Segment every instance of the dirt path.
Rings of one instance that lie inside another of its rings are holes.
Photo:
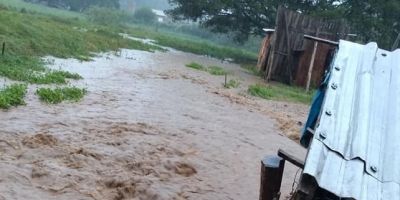
[[[67,103],[53,106],[41,104],[34,94],[35,86],[31,87],[26,101],[28,105],[1,112],[0,119],[1,126],[0,143],[0,199],[113,199],[117,200],[126,199],[258,199],[259,161],[264,155],[273,154],[281,147],[288,149],[300,156],[304,156],[305,150],[282,134],[299,130],[299,121],[303,121],[307,110],[307,106],[259,100],[239,94],[244,92],[249,84],[262,81],[246,73],[236,65],[224,64],[217,60],[175,51],[151,53],[129,50],[123,50],[119,56],[108,54],[89,62],[55,59],[52,67],[79,73],[86,79],[71,84],[86,87],[89,92],[82,102],[74,104]],[[241,79],[242,83],[239,89],[225,90],[222,86],[223,78],[188,69],[184,65],[193,61],[208,65],[221,65],[234,72],[236,78]],[[288,164],[283,189],[284,193],[289,193],[296,169]]]

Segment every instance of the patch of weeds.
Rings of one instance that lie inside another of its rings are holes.
[[[224,68],[217,66],[211,66],[207,68],[207,70],[210,74],[220,76],[224,75],[228,73]]]
[[[41,88],[36,91],[36,93],[39,97],[41,101],[51,104],[56,104],[60,103],[64,101],[77,102],[82,99],[87,92],[85,89],[81,89],[76,87],[66,87],[64,88],[57,88],[53,89],[49,88]]]
[[[258,85],[253,85],[249,86],[248,91],[251,95],[260,97],[266,99],[272,99],[273,95],[271,89],[269,87],[257,84]]]
[[[1,90],[0,91],[0,108],[5,109],[7,109],[13,106],[24,105],[25,105],[24,97],[25,97],[27,89],[27,85],[23,84],[14,84],[9,86],[8,86]]]
[[[227,84],[224,84],[224,87],[228,89],[234,88],[238,88],[240,85],[241,84],[240,81],[231,79],[232,80],[229,80]]]
[[[198,70],[205,71],[206,71],[206,69],[203,65],[193,62],[192,63],[186,64],[186,68],[187,67]]]
[[[271,84],[267,86],[266,85],[256,84],[258,85],[253,85],[249,86],[248,92],[252,95],[255,96],[270,100],[276,100],[281,101],[296,102],[305,104],[309,104],[311,102],[313,95],[314,92],[309,92],[307,93],[304,89],[296,87],[284,85],[282,84]]]
[[[202,71],[205,71],[211,74],[212,75],[221,76],[229,73],[223,68],[218,66],[212,66],[206,67],[198,63],[194,62],[191,63],[187,64],[186,63],[186,67]]]

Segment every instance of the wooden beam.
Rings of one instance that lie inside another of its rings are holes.
[[[393,44],[392,49],[390,50],[394,51],[398,48],[400,40],[400,33],[399,33],[394,43]]]
[[[321,38],[308,35],[304,35],[304,38],[307,39],[312,40],[314,41],[323,43],[332,45],[337,46],[339,45],[339,42],[337,42]]]
[[[280,196],[280,191],[282,180],[285,162],[285,160],[277,156],[268,156],[262,160],[261,163],[261,174],[260,193],[259,200],[279,200]]]
[[[302,159],[296,157],[285,151],[281,149],[279,149],[278,152],[278,156],[289,162],[298,167],[302,169],[304,169],[305,161]]]
[[[316,40],[314,43],[314,46],[313,51],[310,64],[308,72],[307,77],[306,92],[309,92],[310,88],[311,81],[312,77],[312,73],[314,68],[316,53],[317,53],[318,43]]]

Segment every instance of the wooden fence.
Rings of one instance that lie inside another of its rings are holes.
[[[258,66],[260,70],[265,72],[265,76],[268,81],[273,80],[289,84],[293,84],[304,87],[307,83],[307,76],[311,60],[311,56],[314,50],[314,41],[304,39],[305,34],[334,41],[341,39],[345,39],[350,29],[344,21],[331,21],[323,19],[311,17],[306,15],[280,7],[277,13],[275,32],[270,39],[264,41],[262,46],[261,52],[265,58],[260,59]],[[311,80],[311,85],[318,85],[324,73],[327,59],[335,46],[327,44],[321,44],[317,46],[314,67],[312,70],[313,75]],[[269,40],[269,44],[264,43]]]

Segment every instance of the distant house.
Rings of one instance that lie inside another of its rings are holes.
[[[157,19],[158,22],[163,23],[167,22],[168,21],[168,17],[165,13],[164,11],[155,9],[152,9],[153,13],[156,15]]]

